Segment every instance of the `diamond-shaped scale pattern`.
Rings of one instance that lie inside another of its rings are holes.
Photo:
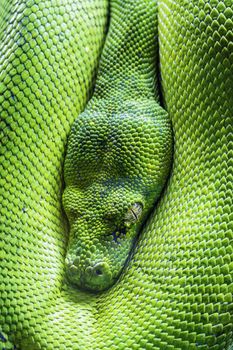
[[[232,27],[232,2],[204,1],[193,2],[187,1],[159,1],[159,37],[161,76],[164,102],[172,121],[174,136],[174,162],[170,180],[164,195],[144,231],[129,267],[119,283],[108,294],[103,296],[98,304],[99,320],[99,332],[103,340],[98,348],[135,349],[215,349],[229,349],[232,339],[233,250],[232,245],[232,181],[233,177],[232,150],[233,134],[232,121],[233,107],[232,92],[233,64]],[[107,322],[110,313],[115,321]],[[109,333],[109,344],[103,335]]]
[[[0,5],[0,64],[0,79],[1,147],[1,215],[3,219],[1,247],[0,322],[1,327],[0,348],[11,349],[11,343],[15,343],[20,350],[49,349],[174,350],[229,350],[232,342],[233,289],[232,200],[233,166],[232,162],[233,66],[233,6],[231,0],[219,1],[215,0],[179,1],[163,0],[159,2],[159,40],[161,73],[164,102],[172,121],[174,136],[174,162],[170,180],[163,196],[142,233],[135,253],[118,283],[106,292],[96,295],[78,291],[63,284],[64,259],[67,240],[65,224],[62,220],[60,201],[62,163],[66,138],[75,117],[83,109],[88,97],[101,48],[106,20],[106,3],[102,1],[45,1],[33,0],[8,2],[4,0]]]
[[[8,334],[9,338],[24,349],[40,348],[53,349],[62,332],[66,332],[66,328],[57,327],[60,331],[54,335],[56,324],[65,312],[65,303],[61,302],[61,309],[55,307],[63,276],[63,263],[66,245],[66,231],[62,217],[60,201],[62,181],[62,167],[65,143],[71,124],[84,107],[93,88],[93,81],[102,47],[106,24],[107,3],[103,1],[65,1],[61,0],[45,1],[32,0],[20,2],[14,1],[1,3],[0,84],[1,144],[1,217],[3,217],[1,239],[1,317],[0,322],[3,334]],[[82,322],[82,336],[72,333],[63,348],[70,348],[75,338],[79,347],[89,331],[87,322]],[[73,317],[84,320],[90,312],[87,308],[82,311],[73,306]],[[51,316],[51,321],[47,315],[53,307],[56,315]],[[3,337],[3,348],[7,345]]]

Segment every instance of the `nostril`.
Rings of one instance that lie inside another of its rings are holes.
[[[110,286],[113,279],[110,267],[108,263],[104,261],[100,261],[92,265],[87,266],[81,276],[82,284],[85,289],[89,289],[95,291],[101,291],[105,289],[109,286]]]
[[[97,277],[106,277],[106,275],[108,271],[108,265],[106,263],[102,262],[100,263],[99,263],[93,266],[93,270],[92,271],[93,275],[95,275]]]
[[[95,271],[96,275],[101,276],[103,273],[101,269],[99,268],[98,267]]]

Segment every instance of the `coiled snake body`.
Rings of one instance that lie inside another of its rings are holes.
[[[232,242],[232,175],[233,53],[233,4],[231,0],[221,1],[177,1],[163,0],[158,3],[158,22],[154,18],[154,26],[158,28],[161,87],[164,103],[172,122],[174,143],[173,168],[166,189],[140,235],[135,252],[119,279],[109,290],[96,294],[80,290],[64,282],[68,234],[68,229],[61,203],[63,184],[62,172],[66,144],[71,125],[90,99],[107,26],[108,5],[106,1],[40,0],[11,1],[3,0],[0,5],[0,51],[1,171],[1,216],[3,220],[1,239],[1,305],[0,320],[1,330],[0,345],[2,349],[11,349],[11,343],[21,350],[52,349],[229,349],[232,342],[233,247]],[[113,1],[115,8],[120,12],[120,1]],[[138,25],[144,27],[146,36],[146,20]],[[122,67],[116,64],[115,69],[119,71]],[[145,5],[154,3],[148,0]]]

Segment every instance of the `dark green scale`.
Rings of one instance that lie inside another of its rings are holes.
[[[110,26],[101,60],[94,93],[85,110],[76,120],[70,133],[64,171],[66,187],[63,196],[63,203],[70,225],[70,236],[66,260],[67,276],[70,282],[82,288],[97,291],[105,290],[116,281],[125,264],[143,224],[154,206],[164,186],[170,169],[172,149],[172,136],[171,127],[167,113],[159,106],[156,77],[157,33],[156,3],[152,1],[112,1]]]

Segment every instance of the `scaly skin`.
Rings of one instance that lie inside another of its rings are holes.
[[[76,120],[70,134],[65,162],[65,179],[66,187],[63,197],[63,203],[70,225],[70,237],[66,261],[67,267],[67,276],[70,282],[82,288],[98,291],[108,288],[115,282],[130,255],[130,251],[139,231],[155,204],[167,178],[171,163],[172,147],[172,134],[170,121],[166,112],[160,107],[155,95],[156,53],[154,39],[157,34],[157,29],[154,24],[156,17],[156,9],[154,1],[143,2],[139,1],[124,1],[120,4],[116,1],[112,1],[110,14],[111,18],[109,31],[103,51],[93,97],[82,114]],[[146,34],[143,26],[147,28]]]
[[[1,9],[0,60],[0,105],[2,138],[1,147],[1,210],[2,226],[0,287],[1,299],[0,321],[2,332],[0,348],[10,349],[11,343],[21,350],[84,349],[104,349],[229,350],[232,340],[233,249],[232,244],[232,183],[233,177],[232,156],[233,74],[232,1],[177,1],[164,0],[159,2],[159,41],[161,73],[164,101],[172,122],[175,143],[173,169],[167,188],[141,235],[134,255],[118,281],[108,291],[95,295],[75,289],[64,283],[66,251],[68,236],[61,205],[62,182],[61,178],[65,146],[72,122],[84,108],[92,90],[94,76],[102,48],[107,20],[107,3],[103,1],[81,1],[5,0]]]

